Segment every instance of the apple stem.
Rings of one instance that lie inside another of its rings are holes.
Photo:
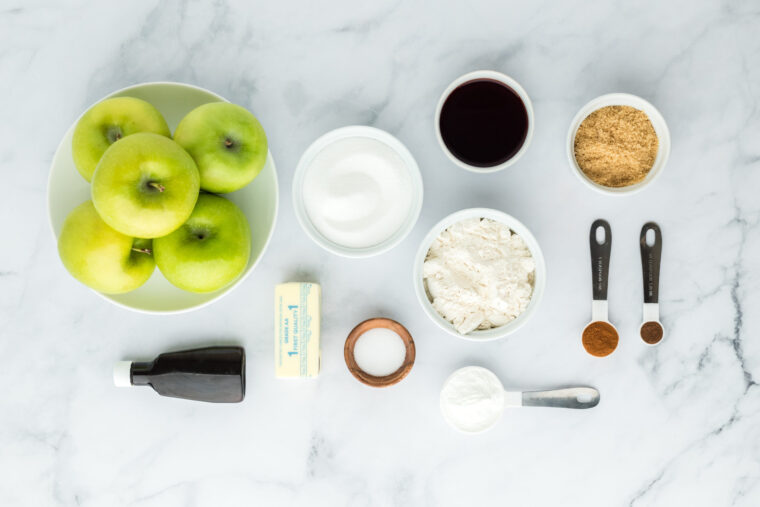
[[[226,139],[225,140],[225,146],[229,148],[230,147],[233,145],[233,141],[228,138]]]
[[[132,250],[133,251],[140,253],[145,253],[143,254],[151,255],[152,254],[152,250],[148,248],[139,248],[133,247]]]
[[[160,192],[164,192],[165,188],[164,186],[159,183],[151,181],[151,182],[148,183],[150,186],[156,189]]]

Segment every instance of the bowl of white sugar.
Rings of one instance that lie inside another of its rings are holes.
[[[293,203],[297,219],[308,236],[327,251],[346,257],[370,257],[387,251],[403,240],[415,225],[421,209],[423,196],[422,179],[416,161],[408,150],[397,138],[382,130],[366,126],[348,126],[331,131],[317,139],[302,156],[296,169],[293,185]]]
[[[416,295],[423,309],[430,319],[446,332],[461,338],[474,341],[485,341],[503,338],[515,332],[527,322],[534,313],[543,295],[546,281],[546,267],[540,247],[532,234],[520,221],[501,211],[484,208],[473,208],[459,211],[448,216],[435,225],[423,240],[416,255],[414,267],[414,283]]]

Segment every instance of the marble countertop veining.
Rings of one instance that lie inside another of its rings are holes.
[[[156,1],[128,2],[5,0],[0,3],[0,164],[3,186],[0,209],[0,505],[163,506],[187,505],[450,506],[478,505],[691,506],[760,506],[760,95],[760,7],[756,2],[699,0],[616,2],[567,1],[247,2]],[[115,307],[74,281],[59,263],[46,215],[46,179],[52,154],[67,128],[90,103],[125,85],[161,79],[201,85],[253,110],[267,129],[280,177],[281,207],[275,238],[253,276],[223,300],[191,314],[161,317],[132,313]],[[533,320],[509,340],[479,345],[454,339],[436,328],[419,309],[411,284],[412,259],[419,242],[433,224],[452,211],[473,206],[494,207],[516,216],[533,231],[546,257],[549,277],[545,297]],[[330,129],[351,124],[369,124],[396,134],[418,159],[426,188],[421,218],[410,236],[391,252],[368,260],[344,260],[318,249],[298,227],[290,202],[291,177],[299,156],[312,140]],[[619,199],[595,194],[580,184],[568,169],[563,144],[570,120],[585,101],[609,91],[632,92],[653,102],[669,122],[673,147],[669,164],[655,185],[634,196]],[[492,175],[467,174],[447,160],[436,143],[431,121],[440,92],[458,75],[480,68],[498,69],[518,79],[533,99],[537,124],[531,148],[514,168]],[[111,385],[111,367],[119,359],[151,357],[167,349],[217,342],[242,343],[248,352],[248,391],[245,403],[220,407],[161,398],[144,389],[120,390]],[[596,385],[603,397],[594,411],[512,410],[490,433],[470,438],[448,428],[438,412],[438,390],[449,372],[468,363],[492,368],[509,387],[530,389],[576,384]],[[286,382],[273,379],[272,286],[286,280],[314,280],[323,284],[323,371],[315,382]],[[409,377],[394,388],[375,391],[354,381],[342,361],[343,340],[357,321],[383,315],[403,322],[417,340],[417,362]],[[588,226],[596,217],[607,217],[614,231],[609,310],[623,337],[617,353],[598,361],[583,353],[578,334],[589,317]],[[649,219],[660,223],[664,237],[660,306],[667,337],[658,348],[645,348],[636,335],[641,316],[640,226]]]

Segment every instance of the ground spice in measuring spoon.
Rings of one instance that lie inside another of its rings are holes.
[[[598,357],[603,357],[612,353],[617,346],[619,339],[617,331],[611,324],[601,321],[595,321],[587,325],[582,334],[582,342],[584,347],[589,354]]]
[[[586,176],[599,185],[610,187],[625,187],[642,181],[647,175],[654,164],[658,150],[658,138],[650,120],[644,112],[629,106],[608,106],[596,110],[584,119],[577,131],[574,142],[574,156],[580,168]]]
[[[648,344],[655,344],[659,342],[662,338],[664,333],[662,326],[658,322],[650,321],[642,324],[640,331],[640,335],[643,341]]]

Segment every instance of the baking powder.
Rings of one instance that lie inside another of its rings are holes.
[[[446,382],[441,392],[440,398],[441,410],[446,420],[460,430],[473,433],[483,431],[494,425],[502,415],[504,408],[504,392],[502,384],[496,375],[488,369],[475,366],[469,366],[456,371]]]

